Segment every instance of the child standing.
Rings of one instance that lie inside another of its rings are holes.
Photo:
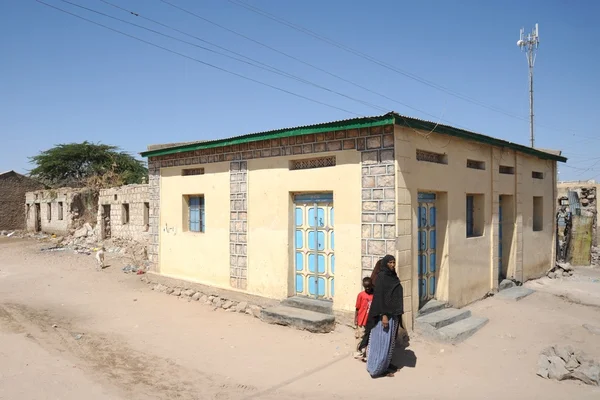
[[[355,329],[356,347],[357,351],[354,356],[357,359],[363,359],[365,355],[363,351],[358,351],[358,347],[362,341],[365,333],[365,328],[367,323],[369,311],[373,297],[373,287],[371,278],[365,277],[363,280],[363,286],[364,290],[358,294],[356,303],[355,320]]]

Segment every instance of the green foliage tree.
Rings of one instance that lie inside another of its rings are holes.
[[[144,162],[136,159],[130,154],[121,150],[115,146],[100,144],[96,144],[85,141],[81,143],[60,144],[50,149],[41,152],[37,155],[30,158],[30,162],[35,166],[30,172],[30,176],[51,187],[82,187],[87,186],[99,188],[147,182],[148,171]]]

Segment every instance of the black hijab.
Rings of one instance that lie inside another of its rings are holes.
[[[387,255],[382,259],[380,264],[381,268],[376,280],[377,284],[375,285],[373,299],[369,312],[367,324],[364,337],[358,348],[361,349],[365,348],[368,344],[370,332],[385,314],[388,318],[395,317],[400,317],[403,313],[403,289],[395,270],[391,270],[387,264],[395,258],[391,255]]]

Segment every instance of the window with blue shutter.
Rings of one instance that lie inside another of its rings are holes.
[[[189,214],[189,231],[194,232],[205,232],[205,205],[203,196],[191,196],[188,198]]]
[[[474,235],[474,195],[467,195],[466,200],[466,237],[473,237]]]

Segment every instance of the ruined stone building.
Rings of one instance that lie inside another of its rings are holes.
[[[39,189],[43,189],[44,185],[35,180],[14,171],[8,171],[0,174],[0,230],[8,230],[25,229],[25,202],[26,192]]]
[[[138,184],[99,190],[99,195],[98,218],[97,222],[100,230],[100,238],[104,239],[111,238],[129,239],[141,242],[147,242],[149,235],[149,228],[150,212],[148,186],[147,184]]]
[[[60,188],[58,189],[40,190],[31,192],[27,192],[25,201],[26,213],[26,226],[29,231],[50,233],[60,235],[67,235],[72,233],[86,223],[95,222],[98,204],[97,205],[98,197],[97,192],[89,189]]]
[[[404,289],[405,326],[410,328],[420,309],[432,299],[459,308],[486,296],[506,277],[522,282],[544,275],[554,260],[555,210],[557,162],[567,161],[559,152],[544,151],[449,126],[392,113],[381,115],[277,130],[191,144],[151,147],[143,155],[149,159],[149,220],[151,239],[149,255],[154,273],[271,299],[310,298],[327,303],[335,313],[353,314],[362,277],[370,274],[378,259],[389,253],[396,256],[398,273]]]

